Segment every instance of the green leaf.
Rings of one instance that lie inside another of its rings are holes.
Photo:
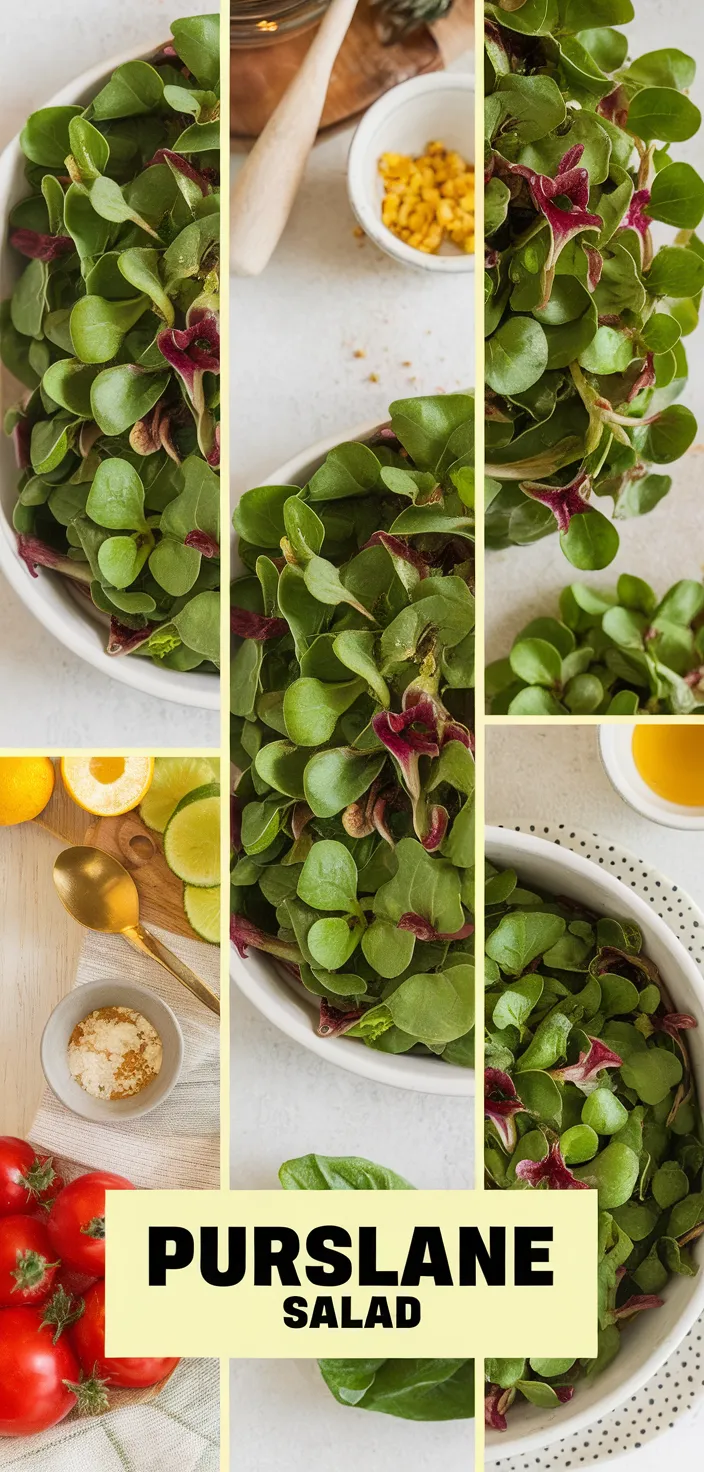
[[[389,709],[391,702],[391,697],[387,683],[379,672],[374,656],[375,636],[372,632],[356,630],[346,630],[336,636],[333,643],[334,653],[343,665],[366,682],[368,688],[384,709]]]
[[[667,142],[685,141],[696,133],[701,123],[701,112],[687,97],[674,91],[669,87],[646,87],[635,95],[629,107],[627,125],[629,132],[647,142],[655,139]]]
[[[173,622],[183,642],[188,648],[219,665],[220,656],[220,601],[218,592],[206,591],[197,594],[177,613],[173,616]]]
[[[91,392],[92,414],[104,434],[118,436],[148,414],[161,397],[169,381],[170,373],[150,373],[133,364],[112,366],[100,372],[94,381]]]
[[[549,688],[558,686],[561,678],[562,662],[558,652],[553,645],[540,638],[520,639],[511,649],[510,662],[513,672],[529,684],[543,685]]]
[[[69,138],[70,152],[79,167],[83,181],[90,182],[106,172],[110,156],[109,141],[84,117],[78,116],[72,118],[69,123]]]
[[[153,111],[161,102],[163,95],[163,83],[157,70],[144,61],[138,60],[125,63],[115,69],[109,81],[92,102],[90,111],[93,118],[101,121],[142,115]]]
[[[330,683],[304,677],[293,682],[285,691],[283,710],[287,732],[291,740],[303,746],[316,746],[324,744],[332,736],[339,717],[350,707],[362,692],[364,683],[359,680]]]
[[[521,976],[530,963],[556,943],[566,929],[565,921],[559,916],[518,912],[504,916],[486,940],[486,953],[509,976]]]
[[[177,54],[202,87],[218,89],[220,79],[220,35],[219,16],[214,13],[187,18],[177,19],[170,25],[174,44]]]
[[[540,324],[530,317],[517,316],[508,319],[487,342],[486,381],[495,392],[509,395],[524,392],[540,379],[547,366],[548,358],[548,346],[544,331]]]
[[[332,817],[367,793],[386,761],[386,754],[376,755],[361,753],[350,747],[342,747],[318,753],[310,757],[305,767],[304,796],[313,813],[319,817]],[[267,746],[263,752],[271,750]]]
[[[598,510],[592,510],[572,516],[568,530],[560,533],[560,541],[562,549],[569,561],[580,570],[599,569],[607,566],[615,558],[619,545],[619,535],[612,523]]]
[[[46,311],[49,276],[48,266],[44,262],[34,259],[26,266],[14,290],[11,301],[10,311],[12,324],[17,332],[28,337],[37,338],[41,336],[43,319]]]
[[[86,509],[89,516],[100,525],[112,529],[132,529],[140,531],[145,528],[144,503],[144,488],[139,475],[132,465],[124,459],[115,458],[102,461],[98,467],[89,494]]]
[[[30,115],[20,135],[20,146],[25,155],[30,161],[47,169],[63,169],[66,157],[70,152],[69,126],[72,119],[82,113],[82,107],[73,105],[44,108]]]
[[[365,495],[378,483],[381,466],[374,452],[360,443],[352,442],[339,445],[328,454],[322,466],[313,475],[308,485],[307,494],[310,501],[333,500]]]
[[[634,447],[643,458],[657,464],[668,464],[681,457],[689,448],[697,434],[697,422],[689,409],[679,404],[672,404],[659,415],[654,422],[635,429],[633,436]]]
[[[696,229],[704,216],[704,181],[693,167],[684,161],[669,165],[658,173],[654,179],[647,213],[653,218],[678,228]]]
[[[87,295],[77,301],[71,314],[70,330],[76,356],[87,364],[102,364],[117,356],[127,333],[142,316],[149,306],[148,297],[141,295],[135,298],[121,301],[110,301],[95,295]]]
[[[673,88],[681,91],[691,87],[695,79],[696,65],[691,57],[677,49],[669,48],[645,53],[629,66],[627,75],[630,81],[636,83],[641,87],[651,86]]]
[[[175,310],[170,298],[163,288],[159,271],[159,252],[155,249],[147,247],[134,247],[120,252],[117,262],[118,268],[123,277],[139,292],[151,300],[155,309],[168,325],[172,326],[175,320]]]
[[[704,286],[704,261],[690,249],[679,246],[662,246],[656,254],[651,267],[645,279],[648,290],[652,295],[662,297],[685,298],[696,296]]]
[[[579,30],[581,22],[587,17],[594,27],[613,26],[625,24],[634,19],[635,12],[631,0],[590,0],[586,6],[583,0],[567,0],[564,17],[564,23],[568,30]]]
[[[399,930],[391,921],[376,918],[363,934],[361,945],[363,954],[374,972],[387,979],[393,979],[405,971],[410,964],[415,946],[415,937],[412,932]]]

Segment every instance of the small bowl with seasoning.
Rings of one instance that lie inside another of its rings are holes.
[[[139,985],[108,979],[80,985],[63,998],[49,1018],[42,1036],[40,1052],[45,1079],[55,1096],[72,1112],[94,1123],[105,1123],[146,1114],[163,1103],[177,1083],[183,1063],[183,1035],[173,1011],[153,993]]]
[[[441,273],[469,272],[474,269],[475,188],[474,79],[469,71],[431,73],[411,79],[389,90],[366,112],[353,137],[348,158],[348,188],[350,203],[362,229],[383,251],[405,265]]]

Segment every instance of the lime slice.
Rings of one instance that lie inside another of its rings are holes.
[[[143,821],[151,829],[163,834],[169,820],[182,798],[192,791],[219,778],[219,762],[208,758],[194,757],[157,757],[154,764],[154,771],[150,787],[141,803],[140,812]]]
[[[213,944],[220,944],[220,885],[210,888],[198,888],[187,884],[184,889],[184,906],[186,915],[192,927],[201,938]]]
[[[169,867],[186,884],[201,888],[212,888],[220,882],[220,785],[212,782],[195,789],[182,798],[168,822],[164,834],[164,854]]]

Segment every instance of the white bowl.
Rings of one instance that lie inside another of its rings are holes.
[[[643,816],[665,827],[691,831],[704,829],[704,806],[693,806],[676,804],[658,795],[645,783],[636,766],[632,751],[633,725],[600,725],[599,732],[599,745],[601,758],[606,772],[614,788],[629,805]]]
[[[471,165],[475,162],[474,83],[472,73],[437,72],[411,79],[387,91],[365,114],[353,137],[348,158],[348,189],[351,206],[366,234],[387,254],[406,265],[443,274],[474,271],[474,257],[448,243],[436,254],[425,254],[397,238],[382,222],[381,212],[384,189],[378,166],[380,156],[387,151],[420,156],[429,141],[438,139],[459,152]]]
[[[700,1099],[704,1096],[704,988],[699,968],[668,926],[627,886],[597,864],[555,843],[506,828],[486,827],[485,844],[487,857],[497,868],[514,868],[529,886],[581,900],[593,912],[635,922],[643,932],[645,953],[654,961],[665,980],[676,1010],[693,1014],[699,1026],[688,1034],[688,1043]],[[541,1450],[562,1437],[573,1437],[633,1396],[673,1353],[704,1309],[704,1272],[702,1268],[702,1243],[695,1244],[701,1272],[694,1278],[673,1277],[664,1291],[664,1305],[652,1314],[641,1316],[623,1329],[620,1354],[596,1380],[579,1382],[572,1402],[551,1411],[532,1406],[519,1397],[509,1413],[507,1432],[486,1431],[486,1463]]]
[[[250,948],[247,960],[241,958],[233,946],[231,950],[231,978],[259,1011],[280,1030],[328,1062],[377,1082],[421,1092],[450,1096],[470,1097],[474,1094],[474,1071],[425,1056],[383,1054],[356,1039],[319,1037],[315,1030],[318,1005],[315,998],[268,955]],[[318,442],[296,455],[266,478],[263,484],[304,486],[324,461],[329,451],[340,443],[368,439],[380,428],[379,424],[368,424]],[[243,569],[237,558],[235,538],[232,563],[235,574]]]
[[[104,1124],[144,1115],[161,1105],[176,1085],[182,1068],[184,1047],[182,1031],[174,1013],[159,997],[144,987],[115,978],[81,984],[67,994],[52,1012],[44,1028],[40,1048],[42,1066],[47,1083],[59,1101],[75,1114],[91,1122]],[[122,1006],[138,1012],[150,1022],[160,1036],[163,1049],[162,1066],[156,1078],[138,1093],[130,1097],[113,1101],[91,1097],[71,1075],[68,1060],[68,1045],[74,1027],[93,1011],[109,1006]]]
[[[11,440],[0,433],[0,569],[31,614],[39,620],[52,636],[103,674],[140,691],[170,701],[202,709],[219,710],[220,702],[218,675],[195,671],[181,673],[158,667],[144,656],[108,656],[105,651],[105,626],[100,618],[92,616],[88,602],[70,591],[62,577],[40,568],[38,578],[33,578],[18,556],[12,520],[18,474]],[[28,192],[18,134],[0,155],[0,300],[9,297],[22,270],[21,260],[8,244],[7,219],[14,204]],[[118,64],[152,55],[163,39],[163,33],[151,48],[132,49],[89,69],[47,101],[45,107],[90,102]],[[27,391],[3,369],[3,410]]]

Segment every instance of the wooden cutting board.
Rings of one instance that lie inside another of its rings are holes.
[[[161,836],[144,826],[137,810],[115,818],[95,818],[79,807],[67,794],[58,774],[56,788],[48,806],[34,822],[66,844],[84,844],[102,849],[117,858],[133,876],[140,898],[140,918],[147,926],[154,924],[191,939],[199,939],[186,918],[183,906],[183,884],[168,867],[164,858]]]
[[[85,930],[67,914],[53,886],[52,871],[56,855],[69,844],[91,843],[113,853],[133,874],[140,896],[141,915],[147,926],[161,926],[177,934],[194,938],[182,907],[182,885],[165,864],[159,836],[146,829],[136,813],[113,819],[94,819],[66,794],[59,773],[51,802],[37,820],[14,827],[0,827],[0,913],[3,929],[0,957],[0,1134],[26,1135],[36,1111],[43,1085],[39,1048],[42,1031],[53,1008],[73,988]]]
[[[362,0],[334,67],[320,131],[332,129],[358,116],[390,88],[413,77],[442,68],[454,56],[473,46],[474,0],[457,0],[448,16],[432,28],[421,27],[402,42],[384,46],[379,39],[376,27],[377,15],[367,0]],[[244,139],[258,136],[302,62],[315,34],[315,27],[275,45],[250,49],[234,48],[231,53],[231,132],[235,138]]]

